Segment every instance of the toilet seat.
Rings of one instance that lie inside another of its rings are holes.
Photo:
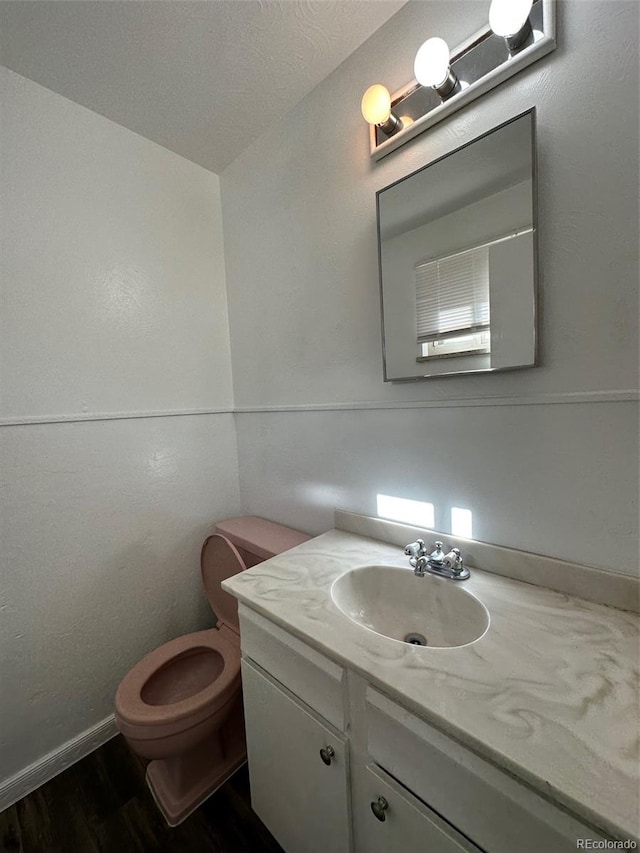
[[[116,695],[115,706],[122,734],[140,740],[162,738],[190,728],[205,720],[235,697],[240,687],[240,646],[225,638],[219,630],[211,629],[181,636],[161,646],[148,654],[131,669],[120,684]],[[222,659],[222,669],[208,686],[181,700],[162,704],[151,704],[142,698],[143,690],[153,676],[179,656],[200,648],[216,652]]]

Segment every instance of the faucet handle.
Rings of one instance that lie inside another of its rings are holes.
[[[462,570],[464,568],[460,550],[459,548],[453,547],[443,559],[444,564],[457,572]]]
[[[404,550],[404,554],[409,557],[409,564],[415,570],[420,559],[424,559],[427,552],[424,541],[419,539],[414,542],[407,545]]]
[[[426,550],[424,540],[419,539],[414,542],[407,545],[404,550],[404,555],[415,558],[423,556],[426,554]]]

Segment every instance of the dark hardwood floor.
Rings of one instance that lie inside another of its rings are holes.
[[[129,751],[122,737],[118,736],[37,790],[0,814],[0,853],[284,853],[250,807],[248,773],[245,765],[180,826],[170,830],[156,807],[144,779],[144,764]]]

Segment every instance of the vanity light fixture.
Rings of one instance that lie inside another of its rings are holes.
[[[555,49],[555,0],[491,0],[488,24],[450,51],[445,41],[437,37],[427,39],[417,52],[414,64],[415,79],[393,94],[378,83],[368,88],[362,100],[362,113],[369,123],[371,158],[380,159],[427,129],[500,84]]]
[[[444,39],[433,37],[424,42],[417,52],[414,62],[414,75],[419,85],[432,87],[443,102],[460,89],[460,83],[455,74],[451,69],[449,47]]]

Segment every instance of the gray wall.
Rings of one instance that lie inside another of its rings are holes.
[[[114,692],[122,676],[141,656],[169,638],[212,623],[212,614],[201,591],[198,549],[216,519],[238,512],[239,504],[218,178],[209,172],[22,77],[0,68],[2,143],[0,223],[2,264],[0,453],[0,801],[22,793],[7,778],[88,731],[86,748],[92,745],[90,731],[112,713]]]
[[[408,4],[288,115],[239,157],[221,176],[227,277],[243,509],[318,532],[331,526],[333,505],[372,514],[377,492],[428,500],[436,505],[436,525],[447,530],[450,506],[471,508],[476,538],[626,572],[637,571],[638,413],[632,393],[638,382],[638,184],[638,5],[634,2],[595,3],[579,0],[558,3],[558,50],[377,164],[368,157],[368,132],[358,110],[362,91],[377,79],[396,89],[411,79],[414,52],[427,35],[437,33],[456,45],[486,21],[486,3],[421,2]],[[382,383],[375,217],[375,191],[533,105],[538,111],[541,367],[516,373],[387,385]]]

